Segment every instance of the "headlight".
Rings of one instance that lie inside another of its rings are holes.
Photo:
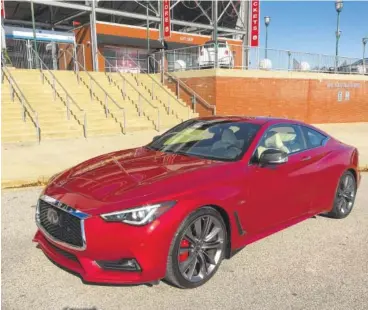
[[[129,224],[138,226],[145,225],[151,222],[156,219],[163,214],[173,206],[175,205],[176,201],[170,201],[166,202],[156,204],[144,206],[126,210],[110,213],[100,215],[105,220],[111,222],[123,222]]]

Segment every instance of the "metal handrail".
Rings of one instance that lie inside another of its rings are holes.
[[[47,78],[46,79],[53,90],[53,95],[54,101],[56,98],[56,93],[58,93],[60,100],[63,97],[57,92],[55,84],[55,82],[58,84],[65,93],[65,104],[67,108],[67,119],[70,120],[70,114],[72,113],[77,120],[78,118],[73,111],[71,111],[69,102],[69,98],[73,104],[77,107],[80,112],[83,112],[83,129],[84,137],[87,138],[87,115],[85,110],[81,108],[65,88],[43,61],[33,48],[32,47],[32,51],[37,58],[39,59],[40,63],[40,68],[39,68],[41,75],[42,82],[44,83],[44,79]],[[51,82],[46,76],[43,69],[44,67],[47,71],[52,77],[52,84]],[[78,121],[81,123],[80,119]]]
[[[169,91],[160,83],[154,78],[149,74],[148,69],[147,71],[147,76],[163,90],[167,93],[169,97],[168,98],[168,112],[169,114],[171,110],[170,109],[170,97],[174,99],[174,100],[182,106],[188,108],[188,120],[190,117],[190,108],[188,105],[181,103],[178,99],[178,97],[176,97]],[[138,67],[139,67],[137,63],[127,54],[126,56]],[[152,83],[151,95],[153,100],[154,94],[154,88]],[[136,78],[138,81],[138,74],[137,72]]]
[[[155,109],[157,110],[157,119],[156,130],[159,131],[160,129],[160,112],[159,108],[151,103],[142,93],[135,85],[128,80],[118,71],[117,70],[118,75],[123,79],[123,92],[124,100],[126,95],[125,84],[127,83],[137,92],[139,96],[138,99],[138,110],[139,116],[141,116],[142,110],[141,102],[141,98],[142,98],[151,106]],[[107,62],[111,67],[111,63],[98,51],[98,52],[102,58],[103,57],[105,62]],[[110,82],[111,80],[112,79],[108,76],[106,70],[105,72]]]
[[[216,115],[216,106],[209,103],[199,95],[191,88],[184,82],[178,77],[171,74],[165,71],[164,68],[161,68],[162,72],[169,77],[174,80],[179,84],[180,84],[189,92],[190,92],[193,97],[194,109],[195,112],[196,102],[197,98],[198,99],[208,108],[213,110],[213,115]],[[155,58],[151,56],[147,57],[152,59],[161,66],[160,62],[155,59]]]
[[[22,114],[22,118],[25,123],[26,119],[26,112],[35,126],[36,128],[36,133],[38,141],[39,144],[41,140],[41,130],[39,125],[38,114],[36,111],[30,104],[26,98],[10,72],[6,67],[5,65],[2,65],[2,80],[5,75],[10,85],[12,102],[13,100],[14,102],[14,94],[16,95],[21,103],[23,110]]]
[[[123,115],[123,132],[125,135],[126,131],[126,113],[125,108],[120,106],[106,91],[93,77],[85,68],[83,65],[78,62],[74,56],[68,51],[66,51],[71,57],[74,61],[74,72],[76,73],[77,77],[78,83],[81,78],[79,75],[79,68],[82,68],[83,70],[88,76],[90,80],[90,84],[89,87],[91,100],[93,100],[92,81],[102,90],[105,96],[104,104],[105,112],[105,116],[108,117],[108,113],[112,114],[108,109],[107,102],[109,101],[106,99],[110,99],[122,113]]]

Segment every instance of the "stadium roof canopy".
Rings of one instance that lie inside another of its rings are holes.
[[[217,3],[217,29],[219,35],[224,36],[237,34],[239,39],[246,34],[247,27],[245,23],[247,11],[245,8],[246,2],[237,0],[223,1],[202,1],[170,0],[171,9],[172,29],[175,31],[182,31],[188,33],[211,34],[214,28],[215,12],[214,3]],[[50,29],[64,29],[69,30],[73,28],[73,21],[79,21],[81,25],[90,23],[90,16],[91,8],[90,1],[37,0],[33,0],[35,19],[37,28]],[[159,28],[160,22],[160,7],[162,1],[153,0],[151,1],[140,1],[98,1],[96,8],[96,20],[100,21],[141,26],[147,26],[147,7],[148,5],[149,23],[151,28]],[[5,14],[6,12],[5,24],[12,25],[32,26],[31,1],[22,1],[5,1]]]

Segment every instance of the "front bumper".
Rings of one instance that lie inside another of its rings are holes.
[[[109,223],[97,216],[85,220],[85,226],[86,248],[82,250],[73,249],[62,244],[50,238],[39,229],[33,239],[50,259],[62,267],[79,274],[84,281],[95,283],[124,284],[134,284],[154,282],[165,277],[167,259],[172,237],[175,232],[175,226],[164,221],[156,220],[147,226],[141,227],[136,227],[121,223]],[[117,261],[122,259],[135,259],[139,265],[140,270],[134,271],[110,270],[102,268],[97,262],[100,261]]]

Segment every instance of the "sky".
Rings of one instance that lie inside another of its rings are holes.
[[[337,23],[337,15],[334,1],[269,1],[261,0],[261,10],[260,8],[261,21],[260,46],[264,48],[265,42],[265,33],[264,16],[271,16],[271,21],[268,28],[268,47],[278,49],[334,55],[335,53],[336,39],[335,35]],[[340,16],[340,30],[342,31],[339,46],[339,56],[362,58],[363,51],[362,38],[368,36],[368,1],[344,1],[344,6]],[[368,45],[366,48],[366,58],[368,53]]]

